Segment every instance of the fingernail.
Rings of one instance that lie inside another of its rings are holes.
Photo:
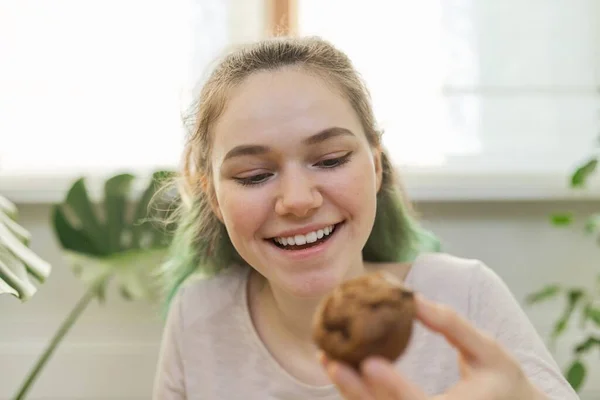
[[[386,366],[384,361],[376,358],[372,358],[365,361],[363,367],[363,373],[369,376],[375,376],[379,375],[385,370]]]
[[[350,383],[352,378],[348,372],[345,367],[335,362],[330,362],[326,368],[328,375],[332,382],[338,385],[344,385]]]
[[[333,370],[331,375],[330,376],[333,382],[337,384],[337,385],[344,386],[349,385],[352,381],[352,377],[348,370],[344,367],[337,365]]]

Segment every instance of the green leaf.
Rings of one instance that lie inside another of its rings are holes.
[[[122,298],[127,301],[132,301],[133,299],[133,297],[125,287],[120,287],[119,289],[119,293],[120,293]]]
[[[53,208],[53,219],[52,217],[54,231],[58,238],[63,248],[72,251],[97,255],[101,255],[102,251],[98,248],[96,246],[94,242],[88,235],[86,231],[73,227],[67,219],[61,205],[55,205]]]
[[[599,226],[600,226],[600,214],[592,214],[586,221],[584,229],[586,233],[591,234],[597,231]]]
[[[93,256],[89,254],[65,250],[63,254],[76,275],[84,284],[88,288],[95,284],[104,280],[111,276],[113,272],[108,264],[102,261],[109,258],[106,256]]]
[[[591,308],[592,308],[591,300],[587,299],[583,308],[583,310],[581,314],[580,325],[580,329],[585,329],[590,318],[591,317],[587,314],[589,313]]]
[[[94,210],[94,206],[90,200],[85,183],[85,178],[80,178],[71,187],[66,197],[65,206],[72,210],[81,225],[81,231],[85,232],[86,240],[90,240],[93,244],[94,248],[101,254],[109,254],[108,237]]]
[[[551,335],[552,342],[563,333],[567,327],[570,319],[576,306],[580,299],[584,298],[584,291],[580,289],[570,289],[567,294],[567,303],[566,308],[561,318],[557,322]]]
[[[28,272],[41,282],[44,282],[49,275],[51,270],[50,264],[43,260],[21,241],[4,225],[0,223],[0,248],[2,249],[5,256],[10,253],[18,262],[23,264]],[[11,258],[9,257],[7,262],[5,258],[5,264],[12,264]]]
[[[168,242],[162,240],[164,233],[153,223],[135,224],[139,221],[148,222],[154,217],[153,210],[148,206],[154,199],[161,200],[161,196],[155,196],[159,188],[160,179],[165,178],[165,172],[159,171],[154,174],[141,199],[137,203],[133,196],[134,176],[126,173],[113,176],[105,182],[103,203],[105,219],[101,229],[93,232],[99,236],[92,238],[91,231],[82,226],[72,226],[67,219],[71,204],[66,202],[55,207],[54,222],[55,231],[62,245],[65,256],[76,275],[88,286],[109,279],[116,284],[120,293],[133,300],[140,299],[155,300],[158,293],[156,278],[156,271],[162,264],[168,248]],[[88,197],[80,178],[69,192],[76,193],[84,199],[79,201],[79,209],[86,209]],[[124,241],[128,234],[133,235],[134,231],[139,235],[139,241]],[[99,301],[104,301],[106,287],[101,287],[98,292]],[[106,243],[106,248],[97,248],[95,243]],[[135,212],[133,217],[129,216],[129,209]],[[144,241],[144,248],[138,245]],[[69,200],[78,197],[70,196]],[[162,217],[159,211],[156,216]],[[87,224],[93,227],[95,223]]]
[[[600,338],[595,338],[597,337],[590,336],[576,346],[574,351],[578,355],[585,353],[591,349],[592,347],[596,346],[600,347]]]
[[[10,218],[14,220],[17,220],[18,216],[18,210],[15,204],[10,201],[6,198],[2,196],[0,196],[0,213],[4,214]]]
[[[3,294],[9,294],[14,296],[18,298],[20,297],[20,293],[10,284],[5,281],[3,276],[0,275],[0,295]]]
[[[27,300],[33,296],[37,290],[35,286],[29,281],[25,264],[5,248],[0,247],[0,283],[3,283],[0,287],[0,294],[11,294],[24,301]]]
[[[108,284],[108,280],[104,281],[103,281],[98,285],[97,292],[97,297],[98,301],[100,304],[104,304],[106,300],[106,293]]]
[[[114,257],[110,261],[115,272],[115,283],[119,286],[121,291],[127,294],[132,300],[143,299],[153,301],[158,298],[158,288],[156,285],[155,275],[157,270],[162,264],[167,254],[167,247],[161,248],[138,250],[131,250]]]
[[[568,318],[563,317],[555,323],[551,336],[552,341],[553,341],[561,335],[565,330],[568,324]]]
[[[588,179],[595,171],[598,163],[598,159],[594,157],[576,169],[571,178],[571,187],[584,187]]]
[[[124,229],[128,225],[126,219],[126,212],[128,197],[134,177],[132,174],[120,174],[108,179],[105,184],[105,197],[104,202],[106,214],[105,220],[106,226],[106,239],[108,243],[108,254],[122,250],[121,241]]]
[[[550,299],[556,297],[562,290],[560,286],[556,284],[548,285],[542,288],[542,289],[527,296],[525,301],[528,305],[539,303]]]
[[[600,326],[600,309],[594,307],[590,305],[585,308],[584,312],[586,319],[588,319],[595,323],[599,328]]]
[[[0,294],[9,294],[18,298],[22,301],[26,301],[36,293],[37,289],[30,279],[30,275],[42,284],[51,273],[51,265],[41,258],[29,248],[30,233],[16,222],[18,213],[15,205],[7,199],[0,195]]]
[[[93,283],[111,276],[122,294],[126,292],[130,299],[156,300],[159,291],[156,286],[155,273],[162,263],[167,253],[167,248],[158,248],[156,249],[137,249],[120,252],[110,256],[98,257],[80,253],[65,251],[65,256],[77,275],[88,287]]]
[[[570,289],[568,292],[568,303],[569,307],[571,310],[574,308],[578,301],[582,299],[585,295],[585,290],[581,289]]]
[[[31,238],[31,234],[25,229],[19,225],[19,224],[6,214],[5,214],[0,211],[0,224],[4,224],[7,229],[20,241],[25,245],[29,245]]]
[[[570,213],[558,213],[551,216],[551,221],[552,225],[561,227],[562,226],[567,226],[573,223],[573,215]]]
[[[571,385],[575,391],[579,391],[585,379],[586,375],[586,368],[582,362],[576,359],[571,365],[566,373],[566,378]]]

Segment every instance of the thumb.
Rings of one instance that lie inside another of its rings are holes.
[[[464,357],[461,353],[458,353],[457,356],[459,369],[461,377],[466,378],[470,376],[471,372],[471,368],[468,364]]]
[[[420,388],[406,378],[394,368],[395,367],[386,360],[383,360],[377,357],[373,357],[363,362],[361,369],[362,374],[368,382],[370,387],[372,387],[377,399],[419,400],[426,400],[427,396]]]

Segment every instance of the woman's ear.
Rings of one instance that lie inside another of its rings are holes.
[[[214,187],[209,183],[209,177],[203,176],[200,181],[201,185],[201,190],[209,200],[210,206],[213,212],[222,224],[223,223],[223,219],[219,204],[217,199]]]
[[[381,188],[383,177],[382,153],[382,150],[380,146],[378,146],[374,149],[373,153],[375,170],[376,174],[376,186],[377,194]]]
[[[218,202],[215,197],[216,196],[211,196],[211,207],[214,213],[221,223],[225,223],[223,221],[223,218]]]
[[[216,217],[218,218],[221,223],[224,223],[223,218],[218,201],[216,197],[216,195],[213,190],[212,192],[207,192],[207,194],[209,198],[211,208]]]

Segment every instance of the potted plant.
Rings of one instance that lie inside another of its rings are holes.
[[[571,322],[575,314],[580,314],[580,328],[584,330],[591,326],[591,333],[587,334],[584,339],[576,343],[572,349],[572,359],[565,372],[565,376],[576,391],[580,390],[585,382],[587,371],[587,365],[583,357],[595,348],[600,348],[600,273],[596,279],[596,290],[590,290],[580,286],[569,287],[556,283],[549,284],[526,297],[526,304],[531,305],[538,304],[563,295],[565,306],[555,323],[550,337],[551,347],[554,347],[555,342],[565,331]],[[598,156],[593,156],[577,167],[570,177],[569,186],[574,189],[584,188],[590,177],[596,172],[598,165]],[[583,228],[587,234],[595,238],[600,244],[600,212],[588,216]],[[575,220],[570,213],[561,212],[551,216],[551,222],[554,226],[561,227],[571,226]]]
[[[129,173],[114,175],[104,183],[104,195],[97,201],[93,201],[84,178],[77,179],[69,190],[63,202],[53,207],[51,224],[62,248],[66,260],[86,287],[86,291],[64,320],[18,389],[15,400],[23,399],[58,346],[92,300],[104,301],[107,284],[111,282],[118,286],[120,293],[128,300],[153,300],[158,298],[158,289],[155,284],[154,276],[168,249],[171,225],[162,221],[168,221],[174,205],[172,196],[167,192],[162,191],[163,183],[171,174],[166,171],[158,171],[153,174],[141,194],[136,193],[134,183],[141,181]]]

